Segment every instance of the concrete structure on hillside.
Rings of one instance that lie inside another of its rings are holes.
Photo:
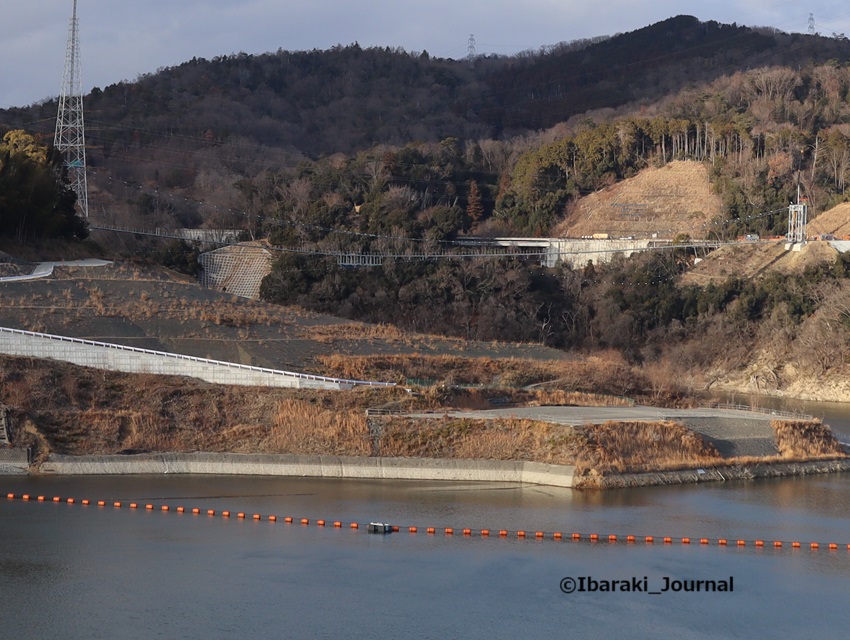
[[[385,383],[349,380],[257,367],[119,345],[0,327],[0,353],[16,356],[43,358],[63,361],[87,367],[132,373],[185,376],[220,384],[340,390],[349,389],[357,385],[380,386],[395,386],[390,383]]]
[[[573,268],[585,267],[590,260],[595,264],[610,262],[618,254],[627,258],[637,252],[650,250],[654,248],[670,246],[671,240],[647,239],[536,238],[501,237],[490,240],[492,244],[505,247],[513,246],[521,250],[539,248],[541,253],[541,265],[552,268],[559,262],[569,263]]]
[[[211,243],[212,244],[233,243],[238,242],[241,235],[246,232],[238,229],[194,229],[188,228],[172,229],[158,228],[155,231],[155,235],[178,238],[194,241]]]
[[[225,247],[201,254],[198,259],[203,269],[199,279],[202,286],[222,292],[253,299],[259,299],[260,286],[263,278],[271,272],[272,254],[266,243],[257,241]]]

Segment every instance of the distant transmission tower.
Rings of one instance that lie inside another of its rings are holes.
[[[789,205],[789,213],[787,239],[789,243],[805,243],[807,239],[807,205],[805,200],[801,201],[800,194],[800,189],[798,184],[797,193],[797,203]]]
[[[83,216],[88,219],[88,207],[82,85],[80,70],[80,56],[77,11],[77,0],[74,0],[67,44],[62,91],[60,96],[54,141],[54,147],[63,153],[71,186],[77,195],[77,203]]]
[[[808,24],[808,31],[809,35],[814,35],[816,34],[815,25],[815,21],[813,13],[809,13]]]
[[[468,41],[468,54],[467,56],[468,62],[471,66],[473,64],[476,56],[476,50],[474,34],[470,34]]]

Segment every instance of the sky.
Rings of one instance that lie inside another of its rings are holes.
[[[433,56],[459,59],[467,56],[472,35],[476,53],[507,55],[561,42],[632,31],[676,15],[687,14],[705,20],[751,26],[770,26],[789,32],[808,33],[810,12],[814,18],[816,31],[824,35],[850,32],[850,7],[845,0],[811,0],[805,5],[793,0],[608,0],[604,3],[577,0],[363,0],[356,2],[333,0],[78,0],[81,68],[83,91],[124,81],[199,57],[208,58],[242,52],[256,54],[283,49],[293,51],[320,49],[357,42],[362,46],[400,47],[410,52],[426,51]],[[2,0],[0,7],[0,108],[24,106],[56,97],[61,90],[69,23],[74,0]]]

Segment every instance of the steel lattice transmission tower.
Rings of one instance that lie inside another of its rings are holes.
[[[805,243],[807,239],[807,203],[801,202],[799,186],[798,185],[797,196],[797,203],[789,205],[789,213],[787,237],[788,242],[793,243]]]
[[[74,0],[67,44],[62,91],[60,96],[54,141],[54,147],[64,154],[70,184],[77,196],[77,204],[83,216],[88,219],[88,200],[87,187],[82,85],[80,69],[80,54],[77,9],[77,0]]]

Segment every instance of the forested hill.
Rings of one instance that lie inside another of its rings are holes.
[[[485,78],[495,97],[492,108],[483,113],[488,123],[506,128],[546,128],[586,111],[615,107],[639,101],[652,103],[687,86],[711,82],[722,75],[763,66],[797,66],[834,59],[846,60],[850,52],[850,43],[839,37],[826,38],[784,34],[771,29],[760,29],[700,21],[690,16],[678,16],[635,31],[610,38],[567,44],[551,48],[543,55],[511,58],[508,63],[485,74]]]
[[[494,139],[552,126],[589,110],[655,102],[685,87],[709,82],[722,75],[760,66],[817,64],[830,60],[850,60],[850,44],[846,38],[790,35],[768,30],[699,21],[690,16],[679,16],[629,33],[561,44],[510,57],[481,56],[474,61],[448,60],[392,48],[362,48],[356,44],[319,51],[224,55],[211,60],[197,59],[129,81],[94,89],[85,101],[91,143],[108,153],[110,145],[127,142],[154,144],[147,136],[182,136],[219,143],[237,140],[302,153],[310,157],[340,152],[350,154],[378,144],[401,145],[413,141],[437,141],[449,136],[467,139]],[[0,111],[0,126],[33,129],[28,123],[43,121],[46,134],[51,133],[50,118],[55,116],[55,101],[27,108]]]
[[[817,212],[844,199],[850,156],[850,42],[844,36],[790,35],[768,29],[723,25],[680,16],[626,34],[561,44],[514,56],[453,61],[391,48],[338,46],[326,51],[238,54],[191,61],[126,82],[95,89],[85,98],[90,198],[95,217],[112,225],[138,227],[204,226],[247,229],[252,235],[267,235],[268,220],[369,232],[450,238],[468,232],[519,235],[544,235],[568,215],[576,199],[650,167],[681,159],[711,163],[713,188],[723,197],[725,233],[775,233],[784,220],[761,214],[787,205],[799,182]],[[0,135],[17,128],[52,139],[57,104],[49,102],[0,112]]]

